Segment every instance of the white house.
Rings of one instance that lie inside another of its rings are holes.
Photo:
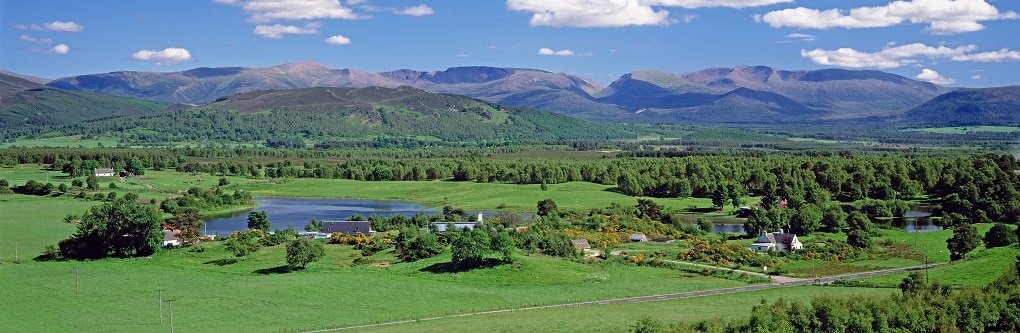
[[[114,169],[110,168],[96,168],[98,169],[94,169],[94,176],[97,177],[112,177],[116,175],[116,173]]]
[[[163,230],[164,238],[163,243],[163,247],[173,247],[180,246],[180,241],[177,236],[173,230]]]
[[[803,248],[803,244],[798,239],[796,234],[786,233],[779,231],[772,233],[767,233],[763,232],[760,236],[751,246],[751,250],[756,252],[783,251],[788,251],[792,252]]]
[[[629,238],[631,242],[647,242],[648,238],[645,234],[641,233],[632,233]]]

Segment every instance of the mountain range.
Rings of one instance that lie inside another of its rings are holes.
[[[400,70],[376,73],[352,69],[334,69],[318,63],[295,63],[265,68],[226,67],[218,68],[199,68],[178,72],[117,72],[66,77],[49,82],[47,86],[67,90],[79,90],[172,103],[204,104],[226,96],[252,91],[318,87],[392,87],[409,86],[431,92],[460,94],[499,104],[540,109],[595,119],[646,122],[758,122],[773,123],[895,117],[952,89],[880,71],[829,69],[809,71],[790,71],[761,66],[746,66],[710,69],[678,75],[663,72],[645,71],[626,74],[606,87],[582,76],[532,69],[485,67],[458,67],[440,71]]]
[[[767,123],[771,124],[852,121],[908,123],[1020,122],[1020,116],[1004,105],[1017,102],[1014,95],[997,93],[1000,101],[983,107],[990,116],[975,118],[960,112],[943,112],[947,118],[932,115],[933,105],[957,104],[954,111],[966,107],[975,90],[948,88],[880,71],[832,69],[791,71],[762,66],[744,66],[708,69],[684,74],[649,71],[632,72],[624,75],[606,87],[582,76],[527,68],[457,67],[441,71],[397,70],[377,73],[353,69],[335,69],[318,63],[294,63],[264,68],[233,67],[199,68],[176,72],[141,72],[125,71],[60,78],[45,84],[55,91],[80,92],[136,98],[165,103],[203,105],[235,95],[257,91],[328,87],[334,88],[411,87],[429,92],[463,95],[502,105],[536,109],[606,121],[661,123],[711,123],[722,124]],[[0,91],[12,91],[39,86],[31,77],[0,74],[6,77]],[[1002,87],[1007,92],[1018,87]]]

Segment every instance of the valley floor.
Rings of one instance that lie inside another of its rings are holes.
[[[326,257],[301,271],[285,272],[283,246],[269,247],[243,259],[236,259],[217,242],[163,252],[148,258],[43,262],[31,260],[44,249],[73,233],[76,226],[60,221],[66,214],[80,214],[97,202],[69,197],[40,197],[8,194],[0,196],[0,282],[4,301],[0,303],[0,321],[6,329],[21,332],[99,331],[106,332],[161,332],[169,329],[169,309],[164,308],[161,325],[159,298],[173,301],[174,329],[184,332],[273,331],[303,331],[541,305],[747,286],[745,282],[666,268],[636,266],[612,261],[586,263],[519,253],[515,264],[450,273],[434,273],[434,266],[450,261],[450,253],[413,263],[398,263],[392,249],[367,257],[348,246],[326,245]],[[886,295],[898,293],[896,286],[902,274],[866,279],[860,287],[834,286],[806,286],[654,302],[535,310],[443,319],[363,329],[369,331],[471,332],[479,330],[517,332],[552,331],[624,332],[644,315],[672,322],[744,317],[753,305],[779,297],[806,301],[817,295]],[[431,205],[450,204],[466,208],[528,210],[541,198],[552,198],[564,208],[604,207],[614,203],[633,205],[635,198],[611,191],[609,186],[584,183],[553,184],[544,192],[536,185],[512,185],[442,182],[364,182],[340,180],[273,180],[227,177],[231,183],[226,190],[245,189],[264,196],[307,196],[413,200]],[[975,251],[969,259],[930,270],[931,278],[961,286],[984,284],[1012,263],[1018,251],[1014,247]],[[101,181],[102,191],[135,192],[143,198],[165,198],[192,186],[211,186],[219,177],[153,170],[140,178]],[[944,242],[952,233],[945,231],[917,235],[885,229],[879,239],[907,244],[938,262],[948,261]],[[17,185],[30,179],[69,182],[58,173],[24,165],[11,169],[0,169],[0,176]],[[880,259],[859,264],[858,270],[917,265],[918,260]],[[704,199],[658,200],[667,207],[682,208],[711,205]],[[629,246],[631,250],[675,250],[677,245],[645,244]],[[118,182],[115,191],[106,188],[109,181]],[[821,262],[802,264],[825,267]]]

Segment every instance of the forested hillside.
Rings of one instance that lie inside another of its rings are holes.
[[[264,141],[271,146],[304,147],[306,139],[318,142],[379,137],[400,137],[449,142],[480,141],[544,142],[569,139],[610,139],[633,138],[637,136],[616,125],[596,123],[582,119],[535,110],[501,106],[461,96],[429,93],[409,87],[391,88],[372,87],[368,88],[314,88],[251,92],[224,98],[205,106],[194,108],[179,108],[156,114],[139,117],[127,117],[76,124],[53,129],[69,135],[114,135],[126,142],[147,143],[190,142],[208,140],[243,142]]]
[[[903,116],[903,120],[910,123],[927,124],[1020,124],[1020,86],[972,89],[962,89],[941,95],[909,111]]]

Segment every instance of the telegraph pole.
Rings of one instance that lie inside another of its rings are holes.
[[[167,301],[168,302],[169,318],[170,329],[170,333],[174,333],[173,317],[172,304],[173,300],[172,299]]]
[[[163,301],[162,294],[164,290],[162,289],[158,289],[159,299],[158,303],[159,305],[159,314],[160,324],[162,327],[163,323],[163,307],[162,305]]]

